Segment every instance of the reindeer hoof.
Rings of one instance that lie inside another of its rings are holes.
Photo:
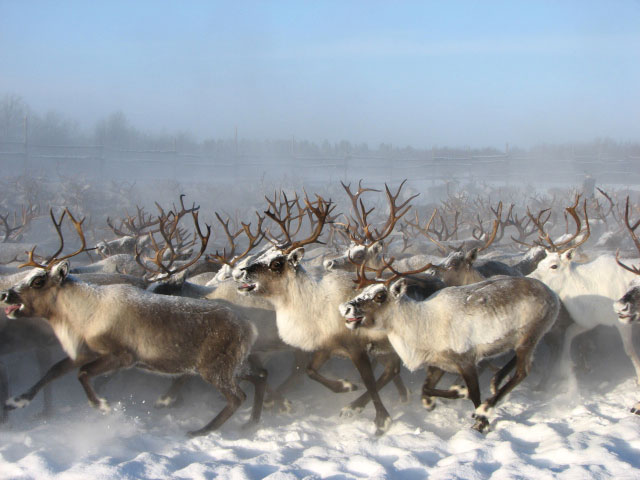
[[[422,397],[422,404],[424,408],[428,411],[431,411],[435,409],[436,405],[436,404],[435,400],[431,397]]]
[[[6,400],[5,405],[5,409],[8,411],[16,409],[20,409],[25,407],[30,404],[30,400],[24,396],[19,396],[17,397],[12,397]]]
[[[106,399],[102,398],[98,398],[98,402],[97,403],[93,402],[90,401],[89,403],[92,407],[97,409],[101,411],[103,414],[107,414],[111,412],[111,408]]]
[[[203,436],[209,433],[209,431],[204,429],[198,429],[200,430],[188,431],[186,435],[190,438],[194,438],[198,437]]]
[[[182,402],[182,398],[179,396],[173,397],[168,395],[164,395],[159,398],[155,401],[154,407],[158,409],[175,407]]]
[[[375,422],[376,424],[376,430],[375,435],[377,436],[381,436],[387,432],[391,425],[392,421],[390,416],[386,416],[379,419],[377,417]]]
[[[275,407],[275,402],[273,398],[267,398],[269,399],[265,399],[263,403],[263,408],[269,410]]]
[[[456,392],[458,396],[457,397],[458,399],[463,398],[468,398],[468,390],[466,387],[457,385],[453,385],[450,389],[451,391]]]
[[[474,414],[473,416],[475,417],[476,421],[472,428],[473,429],[481,433],[486,433],[489,429],[489,421],[486,416],[478,415]]]
[[[349,405],[342,408],[340,413],[340,417],[345,418],[350,418],[362,412],[363,408],[359,406],[355,406]]]
[[[343,393],[356,391],[358,388],[358,386],[347,380],[341,379],[343,380],[339,380],[342,385],[340,392]]]
[[[637,403],[637,404],[633,406],[630,410],[630,412],[636,415],[640,415],[640,402]]]
[[[278,410],[280,414],[289,414],[293,412],[293,405],[291,401],[287,399],[283,399],[283,401],[279,403],[279,407]]]

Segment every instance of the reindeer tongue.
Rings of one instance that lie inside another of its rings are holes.
[[[20,308],[20,305],[12,305],[5,307],[4,312],[5,310],[5,315],[9,315]]]

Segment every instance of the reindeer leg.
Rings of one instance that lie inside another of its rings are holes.
[[[309,354],[300,350],[294,350],[294,361],[293,359],[291,370],[287,378],[274,390],[268,390],[268,395],[265,401],[265,406],[271,402],[277,406],[278,410],[282,413],[292,412],[292,405],[290,401],[284,397],[284,393],[288,391],[300,382],[305,373],[306,367],[309,362]]]
[[[43,348],[38,348],[36,351],[37,360],[41,375],[46,374],[46,369],[48,365],[51,365],[51,353],[47,347]],[[50,416],[52,409],[52,389],[51,385],[45,385],[43,393],[43,409],[40,415],[43,418],[47,418]]]
[[[307,368],[307,375],[312,379],[320,383],[335,393],[339,393],[350,392],[356,390],[357,386],[346,380],[331,380],[319,374],[317,370],[330,358],[331,352],[327,350],[320,350],[313,353],[311,361]]]
[[[379,357],[380,362],[385,365],[385,369],[376,382],[376,388],[378,392],[391,381],[399,377],[401,366],[401,360],[397,355],[393,354],[394,355],[383,355]],[[370,391],[367,391],[343,409],[344,415],[349,415],[345,412],[349,410],[353,412],[361,412],[371,399]],[[402,393],[405,395],[403,401],[407,401],[407,390],[400,379],[400,388],[396,383],[396,387],[400,393],[402,387],[403,391],[400,394],[402,399]]]
[[[78,372],[78,379],[83,387],[91,406],[100,410],[104,413],[108,413],[110,409],[106,399],[98,397],[89,381],[93,377],[124,367],[129,366],[133,363],[133,359],[130,354],[123,352],[121,355],[113,354],[104,355],[93,361],[83,365]]]
[[[262,366],[261,362],[254,355],[250,355],[248,359],[250,370],[247,374],[242,375],[239,379],[250,381],[254,386],[254,401],[251,416],[249,422],[244,426],[246,427],[255,425],[259,422],[264,401],[265,389],[267,385],[267,371]]]
[[[0,424],[6,422],[8,416],[5,404],[8,398],[8,378],[5,365],[0,361]]]
[[[435,407],[435,402],[431,396],[429,395],[429,391],[435,388],[435,387],[445,373],[445,371],[437,367],[433,366],[429,366],[427,369],[427,375],[423,384],[422,391],[422,403],[424,407],[428,410],[433,410]]]
[[[640,383],[640,359],[634,345],[632,336],[633,330],[632,332],[633,326],[630,324],[623,324],[617,321],[616,326],[621,337],[623,344],[624,350],[631,360],[635,370],[636,374],[636,380],[639,385]]]
[[[163,408],[175,406],[181,400],[180,391],[185,384],[189,379],[191,375],[181,375],[174,378],[169,388],[166,393],[165,393],[157,399],[154,405],[155,408]]]
[[[481,403],[479,383],[478,375],[475,363],[459,364],[458,369],[465,382],[467,391],[467,396],[473,403],[477,409]],[[455,390],[455,386],[451,388]]]
[[[227,421],[239,407],[246,398],[246,394],[240,389],[235,380],[234,379],[230,385],[224,385],[221,383],[216,386],[225,397],[227,401],[227,403],[221,412],[212,420],[206,425],[200,429],[188,432],[187,435],[191,437],[201,436],[217,429]],[[214,378],[210,379],[204,378],[211,383],[215,382]]]
[[[358,370],[369,393],[374,404],[376,411],[375,423],[377,436],[382,435],[389,427],[391,423],[391,417],[381,401],[376,385],[376,381],[367,352],[359,348],[350,347],[349,356]]]
[[[559,373],[563,374],[567,374],[570,376],[569,381],[575,381],[575,378],[572,366],[571,353],[571,348],[573,340],[575,337],[589,330],[575,322],[567,327],[564,340],[558,368],[555,370],[559,369]]]
[[[476,408],[474,415],[476,421],[472,428],[481,432],[485,432],[489,425],[488,417],[491,411],[499,401],[521,382],[527,375],[529,371],[532,352],[531,346],[521,346],[516,349],[516,363],[515,367],[516,371],[506,384],[499,389],[496,393]]]
[[[516,356],[514,355],[505,366],[496,373],[492,379],[490,387],[492,394],[495,395],[502,382],[507,375],[512,371],[516,364]]]
[[[19,408],[23,408],[28,405],[38,392],[46,385],[50,382],[69,372],[74,369],[78,364],[69,357],[65,357],[65,358],[53,365],[39,381],[23,394],[16,397],[9,398],[5,403],[5,407],[7,411]]]

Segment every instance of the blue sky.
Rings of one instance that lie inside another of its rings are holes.
[[[378,143],[424,147],[435,145],[503,146],[505,142],[525,146],[543,142],[588,141],[600,136],[640,142],[640,1],[434,2],[265,2],[119,2],[28,2],[0,0],[0,94],[19,94],[41,114],[52,109],[77,120],[89,131],[98,119],[121,109],[135,126],[148,131],[186,131],[198,138],[232,136],[236,125],[245,138],[281,138]]]

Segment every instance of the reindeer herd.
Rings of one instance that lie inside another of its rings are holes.
[[[639,252],[637,207],[632,198],[600,191],[593,197],[567,192],[531,197],[525,205],[490,202],[491,193],[473,199],[465,194],[453,194],[435,204],[417,204],[418,192],[405,193],[405,183],[382,191],[363,187],[360,181],[357,191],[342,183],[344,209],[324,197],[275,192],[247,223],[216,211],[211,225],[202,225],[200,206],[185,206],[184,195],[169,209],[155,203],[155,215],[138,206],[136,214],[105,222],[114,239],[87,242],[84,219],[76,220],[71,208],[50,208],[49,217],[59,245],[54,253],[36,253],[51,245],[50,237],[6,259],[0,271],[0,297],[6,318],[0,331],[0,356],[35,347],[37,353],[59,344],[65,355],[24,393],[10,397],[5,367],[0,363],[1,420],[12,410],[25,407],[44,388],[47,414],[51,410],[49,382],[74,370],[91,406],[108,413],[110,406],[95,390],[92,379],[130,366],[174,377],[169,388],[155,403],[159,408],[174,405],[186,380],[195,375],[217,388],[227,403],[211,421],[189,435],[202,435],[221,427],[247,398],[239,383],[246,380],[255,387],[249,426],[259,422],[264,404],[284,411],[292,406],[285,396],[306,375],[337,394],[358,389],[351,381],[323,376],[322,367],[334,355],[352,360],[366,391],[339,412],[348,417],[374,403],[376,435],[384,434],[392,420],[378,392],[392,381],[402,401],[409,400],[400,370],[426,368],[421,402],[428,411],[436,407],[435,397],[451,399],[469,398],[475,407],[473,429],[483,432],[489,429],[493,407],[529,375],[538,343],[546,342],[552,367],[544,372],[541,388],[572,368],[571,345],[576,336],[599,325],[616,326],[640,384],[640,362],[630,330],[640,315],[640,266],[632,265]],[[0,215],[3,245],[19,242],[35,219],[46,217],[32,204],[13,214]],[[279,386],[270,385],[266,359],[278,351],[291,354],[291,370]],[[483,400],[480,373],[488,361],[493,373],[489,383],[490,395]],[[437,386],[446,372],[462,378],[446,390]],[[75,234],[73,252],[64,254],[71,230]],[[376,362],[384,367],[377,379],[373,371]],[[640,415],[640,401],[631,411]],[[40,356],[41,365],[51,357]],[[102,259],[94,262],[91,251]]]

